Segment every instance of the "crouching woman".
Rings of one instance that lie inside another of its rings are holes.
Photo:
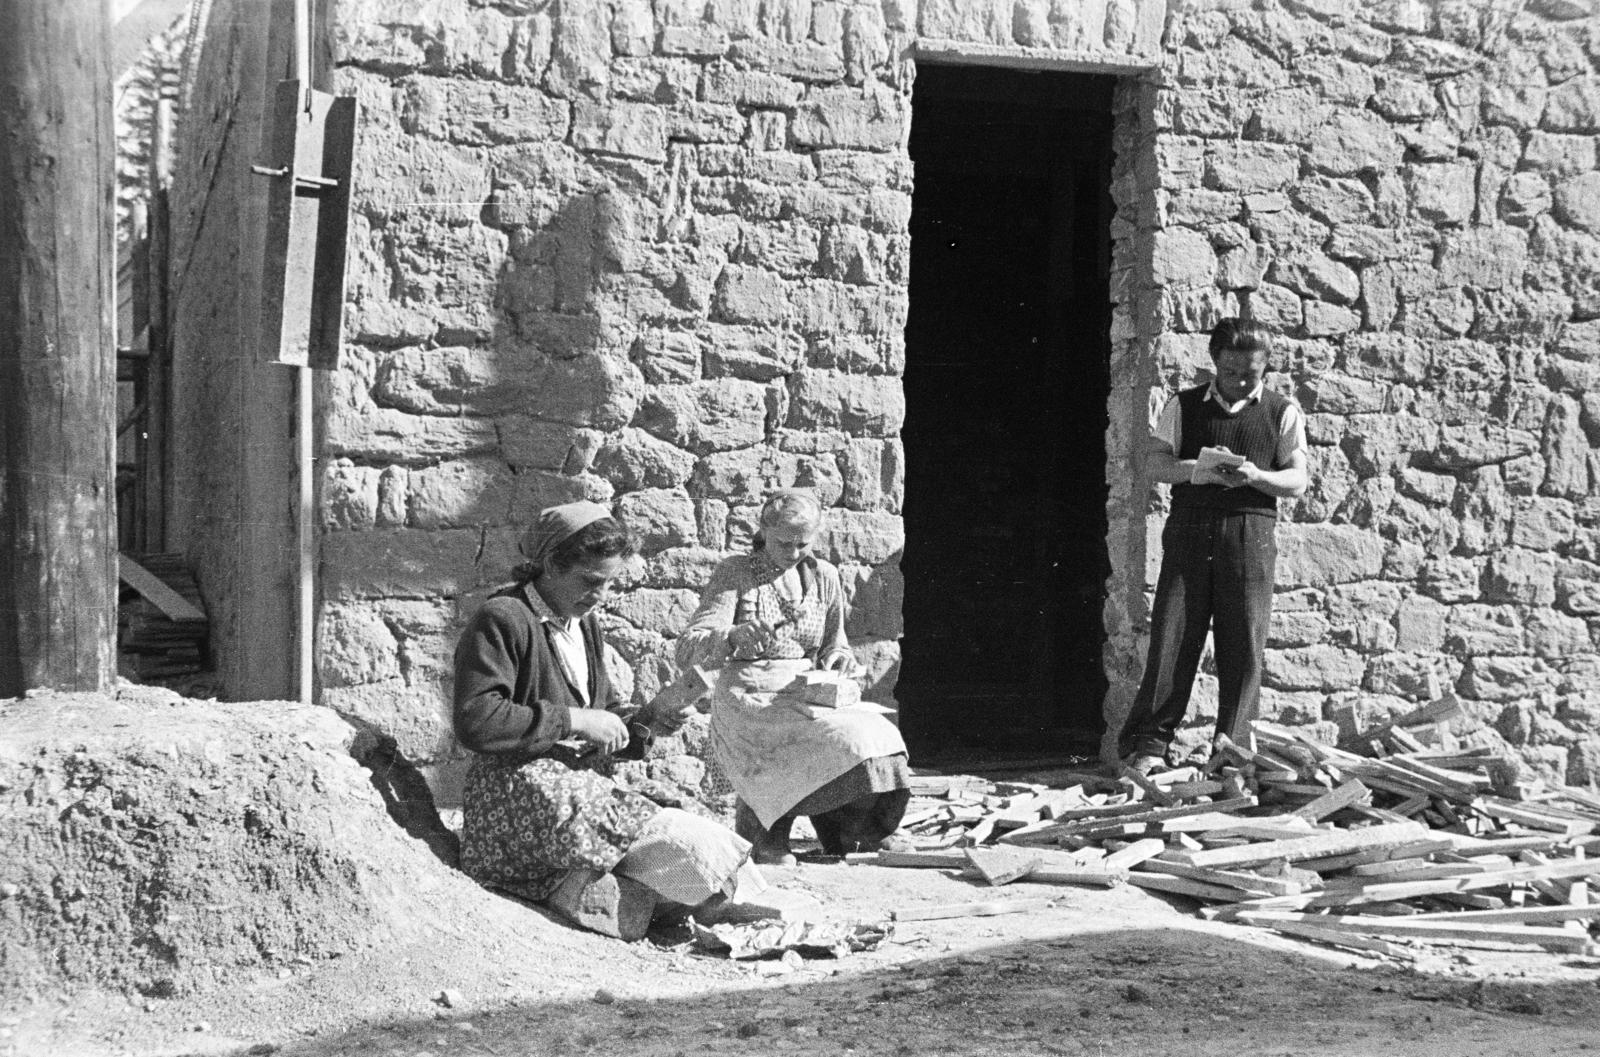
[[[657,909],[697,905],[731,891],[736,874],[751,846],[723,826],[674,807],[663,807],[608,777],[614,759],[641,757],[653,735],[678,729],[688,710],[640,710],[621,701],[607,676],[601,632],[595,613],[637,547],[628,529],[597,503],[574,503],[542,510],[520,545],[527,559],[515,585],[492,596],[471,618],[456,649],[453,727],[460,743],[475,754],[465,786],[461,868],[481,884],[547,904],[581,925],[636,939]]]

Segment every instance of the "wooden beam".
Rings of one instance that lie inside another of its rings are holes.
[[[157,607],[169,619],[175,621],[206,621],[206,615],[186,600],[174,590],[127,555],[120,555],[118,563],[118,572],[120,579]]]
[[[1523,944],[1567,952],[1586,953],[1593,947],[1587,936],[1558,928],[1542,928],[1534,926],[1500,927],[1490,924],[1458,924],[1453,919],[1466,915],[1447,915],[1445,919],[1418,920],[1415,916],[1389,917],[1320,915],[1248,910],[1236,914],[1234,921],[1269,926],[1280,921],[1349,932],[1462,942]]]
[[[1415,822],[1404,822],[1346,831],[1334,831],[1301,838],[1193,852],[1172,852],[1169,856],[1172,860],[1195,866],[1242,866],[1279,860],[1292,862],[1381,847],[1400,845],[1427,836],[1426,828]]]
[[[934,905],[918,907],[897,908],[891,911],[891,919],[897,921],[911,921],[934,920],[961,917],[994,916],[1016,913],[1030,913],[1049,909],[1053,904],[1050,899],[1024,898],[1000,901]]]
[[[98,691],[111,687],[115,675],[116,581],[113,563],[117,546],[112,506],[115,492],[116,254],[114,246],[112,85],[108,10],[99,0],[7,0],[0,4],[0,100],[4,100],[5,143],[0,153],[0,497],[0,698],[20,697],[31,688]]]

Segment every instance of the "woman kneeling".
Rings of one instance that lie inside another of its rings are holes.
[[[722,668],[712,693],[711,732],[717,759],[739,796],[735,828],[756,844],[755,860],[765,864],[793,864],[788,835],[795,815],[809,815],[825,853],[835,855],[884,847],[899,824],[909,799],[909,772],[905,745],[896,727],[877,713],[857,708],[808,709],[796,687],[797,677],[814,668],[850,674],[855,662],[844,633],[844,602],[838,569],[811,553],[823,521],[823,507],[809,491],[787,490],[771,495],[763,506],[752,553],[730,556],[717,567],[687,630],[678,638],[676,659],[681,667]]]

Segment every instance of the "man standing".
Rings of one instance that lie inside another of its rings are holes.
[[[1149,652],[1141,684],[1119,736],[1119,753],[1130,766],[1145,774],[1164,766],[1174,734],[1185,715],[1208,628],[1213,632],[1219,687],[1218,733],[1237,739],[1247,732],[1257,713],[1274,584],[1277,499],[1303,495],[1308,483],[1305,416],[1295,401],[1263,388],[1271,353],[1271,336],[1261,324],[1229,317],[1217,323],[1208,344],[1215,370],[1212,382],[1182,391],[1167,402],[1152,433],[1147,462],[1153,480],[1172,484],[1171,507],[1162,537],[1163,557],[1154,604]]]

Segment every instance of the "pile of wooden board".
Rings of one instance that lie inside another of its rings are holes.
[[[151,554],[135,559],[123,554],[119,559],[119,577],[128,588],[122,595],[119,610],[120,650],[130,658],[140,679],[162,678],[201,671],[205,666],[209,626],[197,584],[181,555]]]
[[[995,885],[1016,881],[1103,885],[1130,884],[1199,900],[1204,916],[1242,922],[1345,947],[1394,954],[1405,951],[1392,940],[1519,946],[1592,953],[1600,900],[1591,900],[1591,881],[1600,871],[1600,797],[1585,791],[1519,779],[1514,761],[1487,748],[1458,748],[1444,724],[1460,716],[1459,704],[1448,697],[1337,747],[1317,743],[1297,731],[1258,722],[1248,747],[1221,738],[1208,764],[1147,776],[1125,769],[1115,778],[1077,774],[1065,789],[990,782],[968,776],[918,778],[904,826],[919,850],[853,857],[891,866],[958,867]]]

